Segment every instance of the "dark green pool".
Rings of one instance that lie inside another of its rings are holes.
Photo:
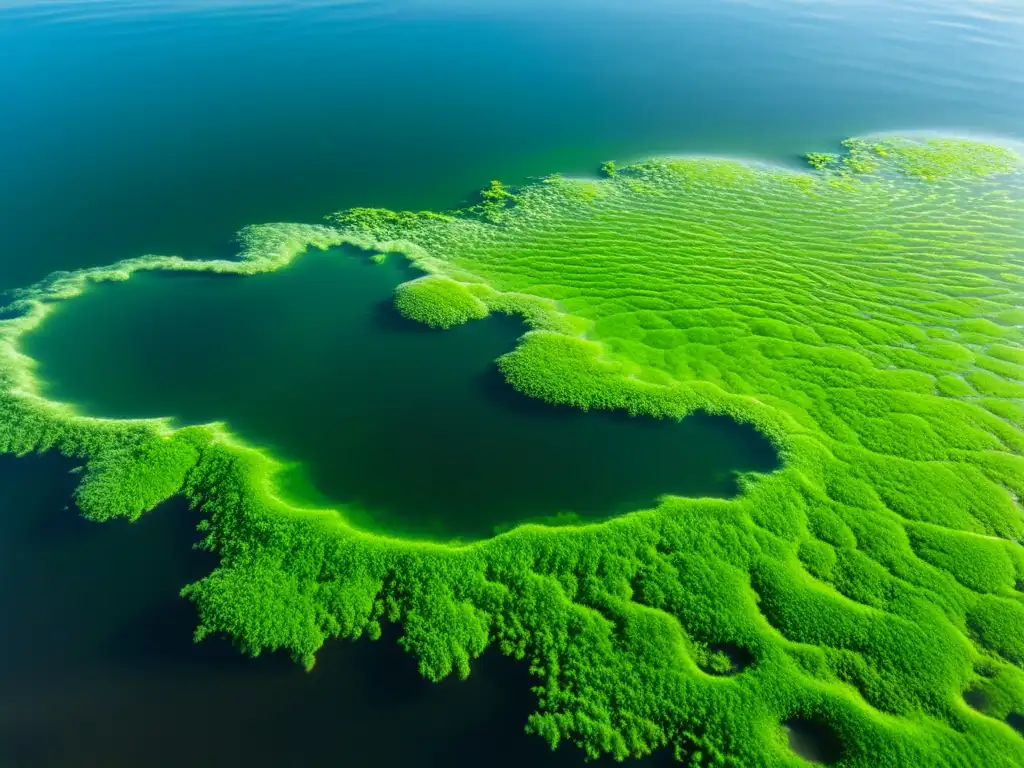
[[[550,406],[516,393],[503,380],[493,360],[513,348],[525,326],[503,314],[445,331],[433,330],[400,317],[390,301],[395,285],[418,275],[396,255],[377,265],[364,254],[334,250],[308,253],[280,272],[247,277],[139,272],[127,283],[103,283],[61,306],[27,341],[24,350],[37,360],[46,396],[78,404],[90,415],[114,417],[174,416],[183,425],[223,420],[234,433],[286,460],[302,462],[286,479],[287,492],[305,502],[340,502],[359,523],[396,532],[439,536],[482,537],[520,521],[557,516],[595,519],[653,505],[661,494],[728,496],[736,491],[736,471],[769,471],[777,465],[771,445],[750,427],[698,413],[679,422]]]

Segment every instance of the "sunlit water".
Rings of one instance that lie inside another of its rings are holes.
[[[259,221],[308,221],[349,205],[430,208],[455,206],[493,177],[514,183],[539,174],[590,172],[600,161],[679,151],[751,156],[792,163],[806,150],[829,149],[845,135],[909,127],[1024,138],[1024,9],[1014,0],[978,2],[653,2],[549,0],[362,2],[80,2],[0,2],[0,287],[16,288],[50,272],[154,252],[200,257],[225,253],[234,230]],[[519,734],[531,702],[525,670],[485,656],[468,682],[427,685],[393,643],[331,644],[310,677],[283,659],[245,660],[217,641],[191,645],[192,609],[175,597],[179,586],[207,572],[211,564],[191,551],[193,515],[174,503],[134,525],[88,525],[64,508],[75,480],[65,460],[0,458],[0,608],[0,766],[268,765],[574,765],[581,759],[569,746],[550,757],[541,741]]]

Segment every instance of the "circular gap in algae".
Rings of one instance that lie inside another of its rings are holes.
[[[662,494],[727,497],[737,493],[737,472],[773,470],[778,461],[771,443],[752,428],[725,417],[696,413],[679,422],[551,405],[516,392],[499,373],[494,360],[515,347],[526,326],[516,318],[498,314],[442,331],[402,318],[391,302],[396,286],[420,275],[396,254],[379,264],[351,248],[307,253],[277,272],[240,277],[200,273],[138,272],[127,281],[95,284],[79,297],[56,304],[56,311],[23,340],[48,398],[73,403],[89,415],[124,418],[172,416],[179,425],[224,421],[236,437],[268,451],[291,467],[278,479],[279,491],[296,504],[339,507],[357,526],[411,536],[477,539],[528,521],[556,525],[596,520],[655,505]]]

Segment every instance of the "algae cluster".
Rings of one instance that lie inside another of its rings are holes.
[[[1024,194],[1018,157],[1006,148],[956,139],[851,141],[837,157],[811,155],[812,171],[800,173],[713,159],[664,159],[617,167],[600,180],[547,179],[518,191],[492,184],[477,207],[444,215],[358,209],[329,217],[330,226],[272,225],[245,229],[238,260],[193,261],[154,256],[52,277],[15,297],[0,320],[0,449],[18,453],[55,448],[86,461],[77,503],[89,518],[134,517],[181,491],[203,512],[204,545],[220,554],[219,568],[183,590],[200,612],[196,639],[223,631],[249,653],[284,647],[309,666],[327,637],[379,638],[383,621],[402,625],[401,642],[429,678],[469,674],[471,660],[491,645],[531,666],[539,704],[527,727],[556,746],[563,741],[620,758],[668,747],[689,765],[798,765],[792,733],[826,732],[830,758],[849,766],[1018,765],[1024,762],[1024,739],[1012,727],[1024,718],[1024,521],[1019,499],[1024,490]],[[128,279],[136,269],[191,270],[249,274],[277,269],[306,249],[342,243],[407,258],[432,275],[399,291],[397,304],[409,316],[443,327],[494,312],[520,313],[532,328],[498,364],[512,387],[551,402],[679,419],[698,408],[752,424],[774,442],[785,464],[774,474],[748,476],[736,500],[665,498],[658,507],[590,526],[523,526],[472,546],[408,541],[358,531],[336,510],[297,509],[275,494],[273,459],[234,440],[220,424],[173,430],[167,422],[84,419],[72,406],[45,401],[18,338],[95,280]]]

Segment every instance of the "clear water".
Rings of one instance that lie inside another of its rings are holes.
[[[600,161],[679,151],[755,156],[789,163],[806,150],[831,148],[845,135],[907,127],[1024,137],[1024,9],[1014,0],[863,0],[676,3],[621,0],[322,2],[7,2],[0,4],[0,288],[13,288],[65,269],[158,251],[198,257],[224,253],[236,228],[259,221],[312,221],[328,211],[352,205],[427,208],[455,206],[493,177],[510,182],[553,172],[588,172]],[[191,645],[191,609],[176,598],[177,589],[210,567],[191,550],[193,516],[173,503],[136,524],[87,525],[65,509],[74,478],[59,458],[0,458],[0,649],[0,764],[13,766],[256,765],[573,765],[582,762],[571,746],[549,755],[540,740],[520,734],[530,703],[525,670],[485,656],[467,683],[425,684],[393,644],[331,644],[311,677],[278,657],[249,662],[216,641]]]

